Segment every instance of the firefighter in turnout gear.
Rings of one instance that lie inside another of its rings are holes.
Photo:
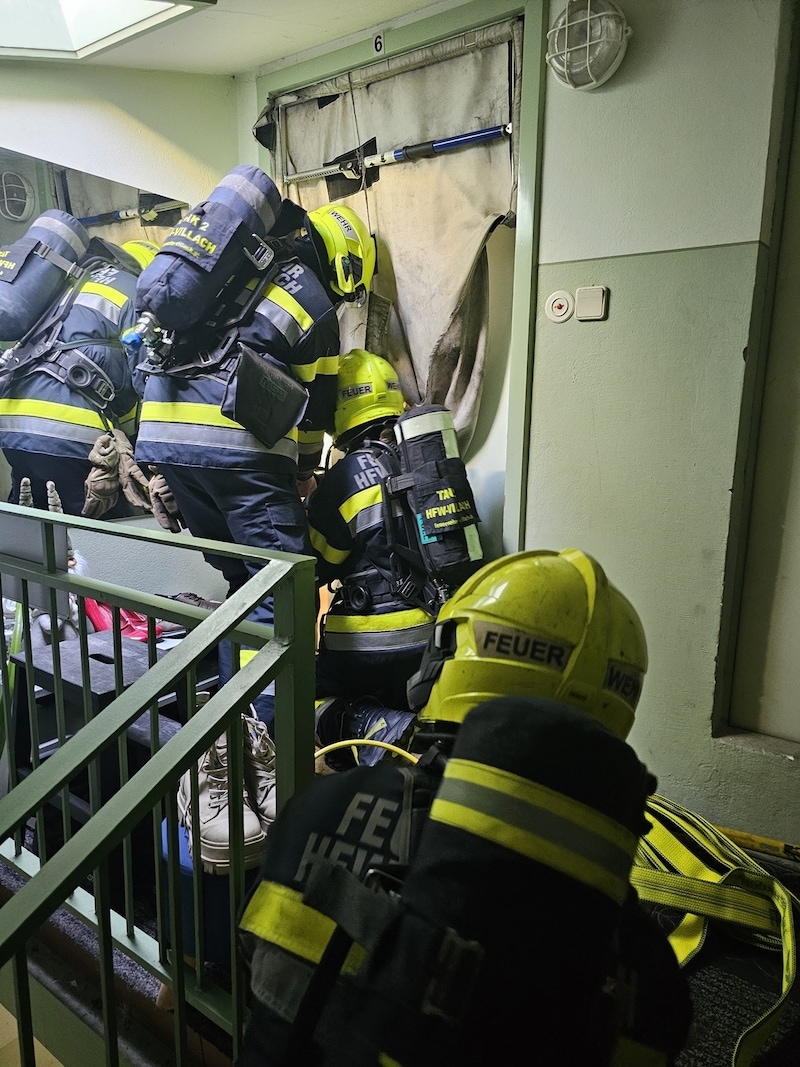
[[[393,440],[393,427],[406,407],[397,374],[387,360],[363,350],[353,350],[340,359],[334,442],[344,455],[328,469],[308,501],[309,530],[321,584],[338,583],[322,626],[317,663],[317,696],[373,696],[391,708],[406,708],[405,686],[416,668],[432,631],[433,614],[395,592],[386,576],[391,572],[390,547],[382,483],[389,471],[369,442],[381,438]]]
[[[237,1067],[382,1067],[459,1067],[494,1062],[502,1048],[527,1048],[532,1063],[582,1063],[590,1067],[643,1067],[672,1064],[686,1042],[691,1014],[688,987],[665,936],[640,906],[628,880],[639,837],[646,834],[645,805],[656,783],[624,740],[632,723],[648,661],[640,618],[594,559],[579,550],[522,552],[485,565],[442,607],[418,672],[409,684],[409,701],[422,723],[412,748],[423,753],[412,766],[386,763],[318,778],[284,807],[265,846],[260,883],[250,894],[240,921],[242,945],[250,964],[254,1011]],[[423,818],[390,775],[403,776],[433,798]],[[398,807],[416,816],[414,836],[400,836]],[[412,841],[402,857],[397,842]]]
[[[56,481],[65,513],[81,515],[85,497],[84,483],[92,468],[88,455],[99,435],[116,429],[131,437],[136,433],[139,397],[145,383],[121,345],[118,337],[135,319],[134,299],[138,274],[152,260],[158,249],[147,241],[128,241],[120,247],[94,237],[78,266],[88,271],[65,283],[63,296],[44,316],[21,351],[17,368],[11,374],[0,375],[0,445],[12,469],[11,502],[18,503],[20,481],[29,478],[36,507],[47,508],[47,480]],[[134,515],[135,510],[123,497],[105,516],[111,518]]]
[[[291,248],[265,285],[253,267],[229,301],[250,308],[234,329],[234,343],[279,366],[304,386],[309,398],[302,420],[269,445],[237,421],[226,401],[240,374],[239,364],[209,343],[207,365],[175,366],[163,373],[152,372],[147,379],[136,451],[137,463],[153,465],[165,478],[185,523],[194,536],[266,549],[311,554],[305,512],[297,487],[298,481],[308,478],[320,461],[324,434],[333,424],[340,342],[336,307],[342,300],[360,302],[368,293],[375,265],[374,239],[356,213],[346,207],[331,206],[302,216],[305,225],[286,239]],[[259,172],[260,189],[239,168],[230,185],[240,203],[262,200],[265,178],[270,199],[263,211],[274,224],[281,200],[269,178]],[[223,573],[231,594],[249,578],[255,567],[207,553],[208,562]],[[257,713],[271,730],[274,714],[274,695],[265,692],[254,701]],[[227,681],[232,672],[229,644],[220,646],[220,678]],[[274,614],[270,597],[248,619],[270,624]],[[219,342],[230,344],[230,331]]]

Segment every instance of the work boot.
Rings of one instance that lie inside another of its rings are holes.
[[[184,592],[172,595],[168,598],[188,605],[198,607],[207,610],[213,610],[220,606],[220,602],[205,599],[196,593],[190,592]]]
[[[229,791],[227,749],[227,737],[223,735],[215,741],[198,762],[198,810],[200,826],[200,857],[203,869],[211,874],[226,874],[230,868]],[[260,864],[264,835],[259,817],[253,809],[243,785],[243,819],[244,869],[250,869]],[[177,798],[180,820],[187,830],[190,856],[193,852],[191,790],[191,774],[188,770],[181,778]]]
[[[243,714],[244,760],[244,777],[251,803],[258,815],[265,835],[276,817],[276,793],[275,748],[264,723],[256,716],[251,717]]]

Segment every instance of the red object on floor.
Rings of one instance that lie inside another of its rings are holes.
[[[146,641],[148,636],[148,621],[147,616],[130,609],[119,608],[120,624],[120,634],[135,640]],[[114,629],[113,609],[108,605],[90,598],[85,598],[85,608],[87,617],[97,631]],[[163,632],[160,624],[156,622],[155,629],[156,638],[161,637]]]

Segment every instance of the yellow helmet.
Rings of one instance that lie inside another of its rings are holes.
[[[122,244],[122,249],[135,259],[141,268],[144,269],[151,263],[158,251],[158,246],[151,242],[142,240],[132,240]]]
[[[324,245],[331,272],[328,282],[332,290],[349,302],[363,303],[370,288],[376,264],[375,240],[357,213],[349,207],[329,204],[309,212],[308,218]]]
[[[646,642],[640,619],[629,601],[608,581],[602,568],[592,557],[575,548],[561,551],[527,551],[503,557],[481,568],[443,605],[419,671],[408,682],[410,708],[418,711],[418,723],[461,723],[472,708],[486,699],[502,696],[534,696],[556,700],[587,712],[624,740],[630,731],[648,662]]]
[[[340,357],[337,382],[337,399],[334,419],[335,437],[338,444],[345,444],[359,428],[377,420],[395,417],[403,413],[405,405],[397,373],[388,361],[379,356],[362,349],[354,349]]]

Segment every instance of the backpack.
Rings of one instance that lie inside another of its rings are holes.
[[[397,594],[409,602],[425,608],[433,615],[456,588],[483,564],[483,552],[477,528],[479,520],[465,465],[460,455],[452,414],[444,405],[419,405],[399,416],[394,427],[396,443],[393,447],[376,440],[365,443],[388,474],[382,481],[385,530],[389,539],[391,575],[384,574]],[[405,543],[396,540],[393,517],[399,511],[402,521]]]

